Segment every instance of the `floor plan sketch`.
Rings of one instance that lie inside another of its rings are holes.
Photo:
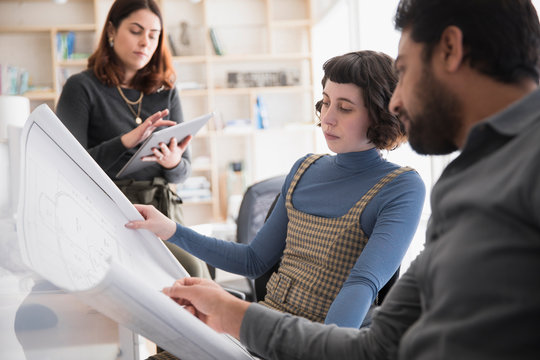
[[[25,168],[27,172],[25,187],[27,195],[25,199],[27,212],[25,228],[27,236],[29,253],[34,264],[43,267],[45,272],[58,279],[56,285],[75,290],[85,289],[94,286],[103,278],[108,268],[108,259],[119,256],[119,243],[114,240],[116,236],[114,226],[107,214],[99,207],[99,202],[105,202],[104,208],[115,206],[111,200],[95,185],[77,175],[76,171],[78,167],[68,156],[61,157],[61,151],[54,142],[49,141],[41,129],[35,129],[28,139],[27,165]],[[92,198],[81,191],[92,186],[96,188]],[[43,259],[41,254],[49,252],[54,253],[52,257]],[[46,263],[40,264],[42,258]]]
[[[172,285],[177,278],[189,276],[159,238],[147,231],[127,229],[124,225],[131,220],[143,218],[134,207],[46,105],[40,105],[30,116],[24,128],[21,139],[21,179],[17,217],[17,233],[23,261],[39,275],[61,288],[76,295],[83,301],[118,323],[151,340],[170,352],[184,359],[252,359],[248,352],[223,334],[218,334],[161,292],[163,287]]]

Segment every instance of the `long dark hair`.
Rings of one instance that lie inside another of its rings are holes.
[[[112,47],[109,45],[107,28],[112,25],[116,30],[122,21],[136,11],[143,9],[147,9],[154,13],[160,20],[161,30],[159,37],[158,45],[152,57],[147,65],[138,71],[132,80],[130,85],[134,88],[147,94],[152,93],[162,87],[169,89],[173,87],[176,77],[170,53],[164,41],[164,33],[162,16],[159,8],[157,4],[154,0],[115,0],[107,16],[97,48],[88,60],[88,68],[93,70],[98,79],[105,84],[111,86],[119,85],[124,74],[124,70]]]

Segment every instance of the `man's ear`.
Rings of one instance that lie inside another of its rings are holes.
[[[464,54],[463,53],[463,34],[460,28],[453,26],[449,26],[442,32],[440,41],[439,46],[444,64],[444,68],[448,71],[453,72],[457,70],[462,63]]]

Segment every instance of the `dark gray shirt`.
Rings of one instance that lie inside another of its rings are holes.
[[[58,117],[108,175],[114,180],[116,174],[126,163],[138,148],[126,149],[121,142],[120,136],[136,128],[135,117],[119,93],[116,87],[109,87],[100,82],[91,70],[87,70],[70,77],[64,86],[56,110]],[[182,109],[176,88],[156,92],[143,97],[140,117],[144,120],[149,116],[160,110],[169,109],[169,114],[167,118],[178,123],[183,121]],[[178,166],[172,169],[168,170],[156,163],[151,163],[146,167],[138,172],[128,175],[135,180],[150,180],[156,177],[162,177],[172,183],[181,183],[190,175],[191,170],[189,149],[183,155],[182,160]],[[135,101],[139,98],[140,92],[132,89],[122,89],[125,95],[130,101]],[[136,112],[137,106],[132,107]]]
[[[267,359],[407,359],[423,360],[444,359],[474,360],[519,359],[540,359],[540,89],[475,126],[470,133],[463,151],[445,170],[432,191],[432,215],[428,225],[425,249],[391,290],[369,329],[357,330],[320,325],[269,310],[257,304],[250,305],[242,324],[241,340],[250,349]]]

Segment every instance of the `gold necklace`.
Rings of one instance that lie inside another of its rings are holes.
[[[139,99],[136,101],[130,101],[124,94],[120,86],[118,85],[117,84],[117,89],[119,93],[123,99],[126,103],[129,109],[135,117],[135,121],[139,126],[142,122],[142,118],[141,120],[140,116],[142,106],[143,92],[141,92]],[[133,111],[132,105],[138,105],[138,107],[137,112]]]

